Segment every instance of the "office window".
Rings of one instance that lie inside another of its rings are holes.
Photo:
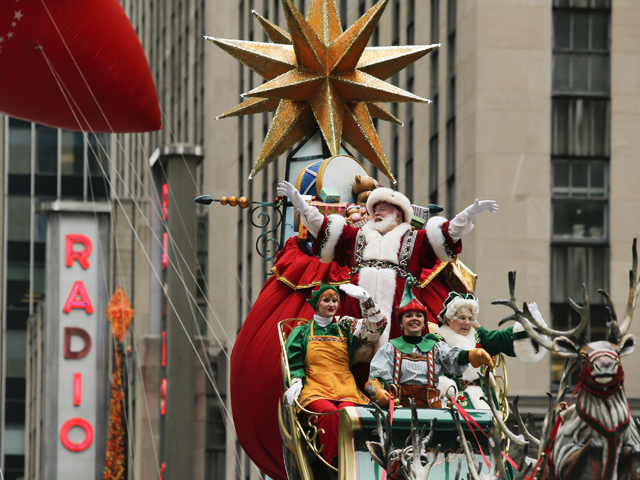
[[[606,331],[604,299],[596,290],[609,288],[608,202],[609,196],[610,114],[610,4],[608,0],[554,0],[553,21],[552,130],[551,159],[551,203],[552,225],[550,300],[552,327],[562,330],[573,328],[580,320],[579,315],[570,308],[567,297],[582,304],[582,285],[587,284],[592,312],[587,332],[589,340],[603,339]],[[564,358],[557,355],[552,355],[552,385],[558,384]]]

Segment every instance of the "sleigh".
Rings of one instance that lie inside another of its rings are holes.
[[[394,479],[379,463],[385,463],[379,457],[376,463],[372,454],[372,444],[388,450],[391,445],[398,446],[398,455],[412,457],[419,448],[422,470],[414,467],[413,474],[394,478],[427,479],[443,479],[466,478],[469,460],[476,464],[483,462],[479,447],[488,452],[488,440],[477,428],[487,431],[492,423],[492,413],[487,410],[466,410],[474,422],[475,436],[465,421],[461,422],[456,412],[448,408],[436,409],[397,408],[394,412],[392,426],[388,424],[388,414],[377,406],[353,407],[344,408],[340,415],[338,439],[338,469],[328,465],[321,456],[322,447],[318,441],[318,430],[315,424],[318,414],[310,412],[309,416],[297,413],[302,410],[299,404],[289,406],[282,400],[280,404],[278,421],[283,442],[284,463],[289,480],[319,480],[327,478],[337,478],[341,480],[381,480],[385,478]],[[278,329],[282,352],[281,365],[285,385],[290,381],[289,365],[285,354],[285,342],[290,332],[298,325],[307,321],[302,319],[290,319],[279,322]],[[457,437],[461,437],[459,428],[463,432],[462,437],[472,441],[472,446],[466,455]],[[429,431],[429,442],[416,437],[425,425]],[[428,467],[425,477],[424,470]]]

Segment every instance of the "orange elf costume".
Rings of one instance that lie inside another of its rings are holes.
[[[387,320],[365,290],[353,285],[340,286],[347,294],[359,299],[363,313],[363,319],[344,316],[336,321],[333,317],[323,317],[317,314],[311,321],[294,329],[289,336],[286,343],[286,350],[292,383],[287,393],[294,391],[293,397],[297,396],[299,391],[299,403],[308,410],[320,413],[336,411],[335,415],[319,416],[318,427],[324,430],[324,434],[320,432],[320,442],[324,446],[323,456],[329,464],[337,457],[337,433],[339,416],[337,412],[345,406],[366,405],[370,400],[358,389],[350,369],[350,364],[356,350],[374,343],[386,327]],[[315,310],[320,295],[325,291],[331,289],[337,293],[337,288],[323,284],[312,293],[312,298],[307,300]],[[296,389],[295,384],[303,385],[301,391]]]

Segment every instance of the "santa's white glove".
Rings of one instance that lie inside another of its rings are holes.
[[[527,305],[528,309],[532,316],[538,323],[539,324],[544,327],[547,327],[547,325],[539,310],[537,305],[536,302],[532,302]]]
[[[487,210],[495,214],[498,210],[498,205],[495,201],[491,200],[480,200],[476,199],[474,203],[463,210],[463,212],[469,219],[473,219],[477,215],[482,212]]]
[[[295,400],[299,398],[301,391],[303,387],[302,382],[300,378],[293,378],[291,385],[287,390],[285,394],[287,399],[287,405],[293,405]]]
[[[370,298],[370,294],[363,288],[353,284],[344,284],[339,286],[340,290],[344,291],[348,295],[363,302]]]
[[[278,184],[277,189],[278,195],[282,195],[288,197],[294,206],[299,212],[303,213],[307,209],[309,205],[304,201],[300,193],[295,186],[290,183],[286,181],[283,181]]]

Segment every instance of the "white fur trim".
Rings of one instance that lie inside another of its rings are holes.
[[[479,386],[469,386],[465,391],[471,401],[472,404],[475,409],[479,409],[490,410],[490,408],[488,404],[479,398],[485,395],[481,387]]]
[[[539,345],[530,338],[524,338],[513,342],[515,355],[523,364],[532,364],[540,361],[546,355],[547,349]],[[524,327],[517,321],[512,331],[514,334],[518,332],[524,331]],[[538,347],[536,352],[536,346]]]
[[[380,187],[371,191],[371,192],[367,201],[366,206],[367,211],[372,218],[373,216],[373,210],[376,204],[380,202],[386,202],[399,208],[404,213],[404,222],[411,222],[413,215],[413,208],[408,198],[403,194],[390,188]]]
[[[429,242],[433,249],[438,259],[443,262],[449,262],[452,258],[447,253],[445,246],[446,241],[441,227],[447,220],[446,218],[437,216],[429,219],[426,225],[426,229]]]
[[[406,223],[401,223],[390,231],[383,235],[372,227],[372,225],[369,221],[362,229],[366,243],[363,252],[363,260],[382,260],[391,262],[395,264],[399,263],[398,255],[403,237],[411,228],[410,224]]]
[[[438,388],[440,392],[440,396],[443,400],[443,404],[447,405],[446,404],[446,400],[449,398],[456,397],[458,393],[457,387],[457,383],[455,380],[443,375],[439,376]],[[451,392],[451,388],[449,387],[453,387],[453,394],[449,396],[447,392]]]
[[[469,333],[466,337],[455,332],[447,325],[444,325],[436,332],[441,335],[449,346],[458,347],[464,350],[472,350],[476,348],[476,341],[475,337],[476,333],[476,329],[472,326]],[[469,381],[473,381],[478,379],[478,375],[480,372],[480,367],[475,368],[469,364],[468,368],[462,373],[462,378]]]
[[[328,218],[330,222],[329,233],[328,239],[320,252],[320,260],[324,263],[328,263],[332,261],[336,245],[346,225],[346,221],[345,217],[335,214],[331,214]]]

